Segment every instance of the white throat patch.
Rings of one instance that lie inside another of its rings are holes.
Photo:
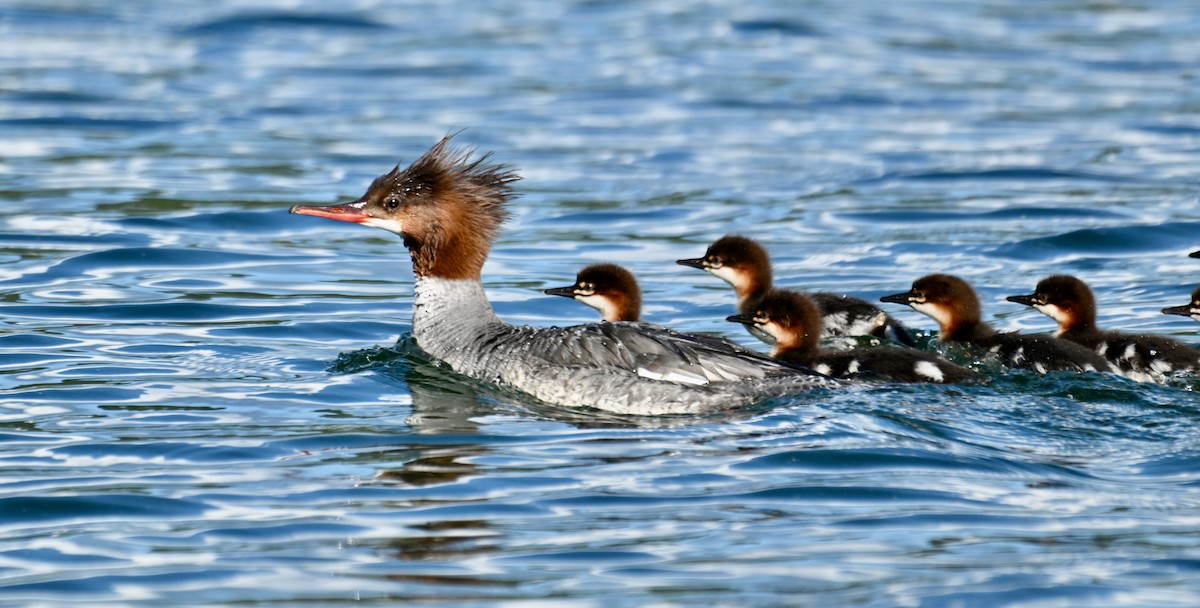
[[[776,322],[772,321],[769,321],[764,324],[757,324],[752,326],[765,334],[777,343],[780,341],[780,335],[784,329]]]
[[[729,283],[735,290],[742,291],[748,287],[747,273],[741,272],[729,266],[722,266],[718,268],[706,267],[705,270],[711,274]]]
[[[361,222],[361,225],[380,228],[399,235],[403,235],[403,224],[399,221],[392,219],[377,218],[371,217]]]
[[[584,304],[597,310],[605,320],[615,320],[619,312],[616,305],[610,298],[594,294],[587,296],[577,295],[573,298]]]
[[[945,306],[926,301],[924,302],[911,302],[910,305],[913,309],[934,319],[942,328],[950,325],[953,318],[951,311]]]
[[[1061,324],[1070,320],[1068,313],[1063,309],[1053,304],[1034,304],[1033,308],[1044,314],[1052,319],[1057,323]]]

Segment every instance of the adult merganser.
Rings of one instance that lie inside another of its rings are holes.
[[[415,279],[412,330],[416,344],[460,374],[524,392],[550,404],[589,407],[625,414],[652,415],[717,411],[807,389],[838,385],[828,378],[777,361],[719,339],[686,334],[653,325],[634,323],[604,323],[564,327],[513,326],[498,319],[486,297],[480,275],[493,241],[507,215],[506,204],[515,196],[510,185],[520,177],[503,165],[487,164],[488,154],[473,159],[473,151],[451,149],[448,135],[407,168],[398,167],[374,180],[363,196],[352,202],[325,207],[297,205],[290,212],[382,228],[400,236],[410,253]]]
[[[1190,304],[1166,308],[1162,310],[1163,314],[1179,315],[1184,316],[1189,316],[1195,321],[1200,322],[1200,288],[1197,288],[1192,294]]]
[[[704,256],[700,258],[677,260],[678,264],[698,268],[726,281],[734,288],[738,299],[738,311],[743,314],[753,313],[761,300],[772,287],[772,267],[768,252],[757,242],[744,236],[728,235],[719,239],[709,246]],[[820,311],[823,329],[822,338],[869,335],[889,339],[911,346],[917,343],[907,328],[874,305],[857,298],[825,292],[807,292]],[[763,340],[762,335],[752,330],[751,333]]]
[[[773,358],[805,366],[835,378],[847,378],[873,375],[900,382],[926,382],[949,383],[960,382],[978,376],[974,371],[947,361],[930,352],[913,349],[882,346],[835,351],[821,349],[819,343],[821,332],[821,315],[814,302],[803,294],[786,290],[773,289],[762,298],[754,312],[730,316],[726,320],[753,326],[774,338]]]
[[[939,323],[939,339],[944,342],[959,342],[987,351],[997,356],[1004,365],[1034,370],[1040,373],[1055,370],[1086,371],[1112,371],[1107,361],[1094,351],[1074,343],[1048,336],[1026,335],[1013,332],[998,332],[981,319],[981,310],[977,295],[967,282],[955,276],[942,274],[930,274],[914,282],[910,291],[883,297],[881,301],[909,305],[915,310],[929,316]]]
[[[641,309],[641,293],[637,282],[633,275],[623,267],[613,264],[594,264],[581,269],[577,274],[575,284],[568,286],[545,289],[544,293],[572,298],[599,311],[605,321],[614,322],[625,321],[634,322],[639,321]]]
[[[1194,372],[1200,369],[1200,351],[1168,337],[1148,334],[1133,334],[1099,329],[1096,324],[1097,308],[1093,292],[1082,280],[1070,275],[1054,275],[1039,281],[1033,294],[1010,296],[1006,300],[1033,307],[1059,323],[1055,336],[1084,346],[1095,351],[1102,356],[1121,374],[1140,381],[1152,380],[1161,381],[1165,375],[1174,372]]]

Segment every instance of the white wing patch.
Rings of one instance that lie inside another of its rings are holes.
[[[1120,358],[1126,360],[1133,360],[1136,356],[1136,346],[1133,344],[1129,344]]]
[[[1024,352],[1024,347],[1022,346],[1017,349],[1010,357],[1011,362],[1014,364],[1019,364],[1026,359]]]
[[[702,370],[705,376],[708,381],[739,381],[748,379],[746,375],[741,375],[733,371],[729,371],[718,365],[706,365],[702,362]],[[762,377],[761,372],[749,377]]]
[[[939,366],[935,363],[928,361],[918,361],[914,367],[914,371],[917,375],[925,377],[937,382],[943,382],[945,377]]]
[[[708,385],[709,379],[703,376],[677,370],[664,373],[651,370],[644,367],[637,368],[637,375],[644,378],[669,382],[692,385]]]
[[[817,372],[825,375],[830,375],[831,371],[832,371],[830,367],[826,364],[819,364],[813,369]]]
[[[827,314],[822,316],[822,321],[824,333],[831,335],[849,335],[849,313],[842,311]]]
[[[1149,362],[1149,367],[1152,372],[1160,374],[1165,374],[1174,371],[1173,366],[1168,361],[1161,359],[1156,359]]]

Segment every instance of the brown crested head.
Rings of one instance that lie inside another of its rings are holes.
[[[545,293],[573,298],[598,310],[606,321],[639,321],[641,309],[641,298],[640,289],[634,276],[623,267],[613,264],[594,264],[584,268],[577,273],[576,282],[569,286],[546,289]]]
[[[1058,324],[1061,332],[1095,327],[1096,315],[1096,305],[1093,292],[1082,280],[1070,275],[1054,275],[1039,281],[1033,294],[1022,296],[1009,296],[1007,300],[1031,306],[1055,320]]]
[[[946,341],[965,340],[991,333],[991,328],[981,321],[981,309],[979,299],[972,287],[964,280],[956,276],[944,274],[930,274],[915,280],[909,292],[882,297],[882,301],[908,305],[938,322],[941,339]]]
[[[642,302],[640,288],[632,273],[620,266],[613,264],[595,264],[584,268],[577,275],[576,286],[590,286],[593,292],[615,303],[615,313],[610,321],[637,321],[640,316]]]
[[[769,335],[775,340],[775,357],[782,351],[789,351],[805,353],[816,353],[819,348],[819,339],[823,329],[821,315],[815,303],[808,297],[798,292],[779,289],[771,289],[765,294],[752,311],[728,317],[728,320],[754,326]]]
[[[769,255],[761,245],[752,239],[737,235],[727,235],[710,244],[703,258],[680,260],[676,263],[702,269],[730,283],[737,292],[742,312],[749,312],[749,307],[756,303],[772,286],[772,269]]]
[[[451,279],[477,279],[499,229],[509,215],[505,205],[516,196],[510,185],[520,177],[506,166],[488,163],[491,154],[475,155],[473,148],[450,148],[451,135],[445,137],[406,168],[398,167],[374,180],[362,197],[352,202],[330,207],[293,207],[291,212],[343,220],[384,229],[400,235],[412,258],[414,271],[418,276],[434,276]]]

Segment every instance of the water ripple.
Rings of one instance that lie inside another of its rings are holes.
[[[367,18],[331,13],[306,13],[295,11],[271,12],[247,13],[213,20],[183,28],[179,33],[191,36],[214,36],[243,35],[259,29],[308,27],[322,29],[362,30],[389,29],[385,24]]]
[[[540,293],[594,260],[624,263],[640,278],[648,320],[763,347],[724,320],[736,304],[727,284],[676,265],[727,232],[755,236],[771,250],[777,284],[877,299],[932,271],[962,274],[980,290],[986,320],[1003,329],[1050,332],[1052,320],[1002,300],[1051,273],[1076,272],[1097,291],[1103,325],[1200,341],[1200,325],[1158,311],[1185,302],[1197,282],[1197,120],[1190,95],[1200,21],[1171,1],[1058,5],[1029,0],[814,3],[762,2],[537,2],[362,4],[337,12],[310,0],[254,8],[235,2],[18,2],[0,11],[0,443],[0,603],[16,605],[450,605],[1193,606],[1200,595],[1198,381],[1185,375],[1153,386],[1106,374],[1031,374],[984,367],[990,381],[961,387],[871,385],[797,395],[708,416],[635,417],[556,407],[458,376],[424,354],[411,339],[413,274],[400,240],[383,232],[287,214],[288,206],[352,200],[376,177],[450,132],[521,172],[520,197],[483,273],[500,316],[540,326],[594,320],[594,310]],[[946,351],[927,316],[895,306],[926,347]]]
[[[996,249],[998,254],[1007,257],[1029,260],[1052,260],[1067,256],[1094,255],[1120,255],[1143,254],[1183,249],[1196,241],[1195,235],[1200,228],[1200,222],[1170,222],[1165,224],[1124,226],[1109,228],[1092,228],[1076,230],[1053,236],[1027,239],[1002,246]]]

